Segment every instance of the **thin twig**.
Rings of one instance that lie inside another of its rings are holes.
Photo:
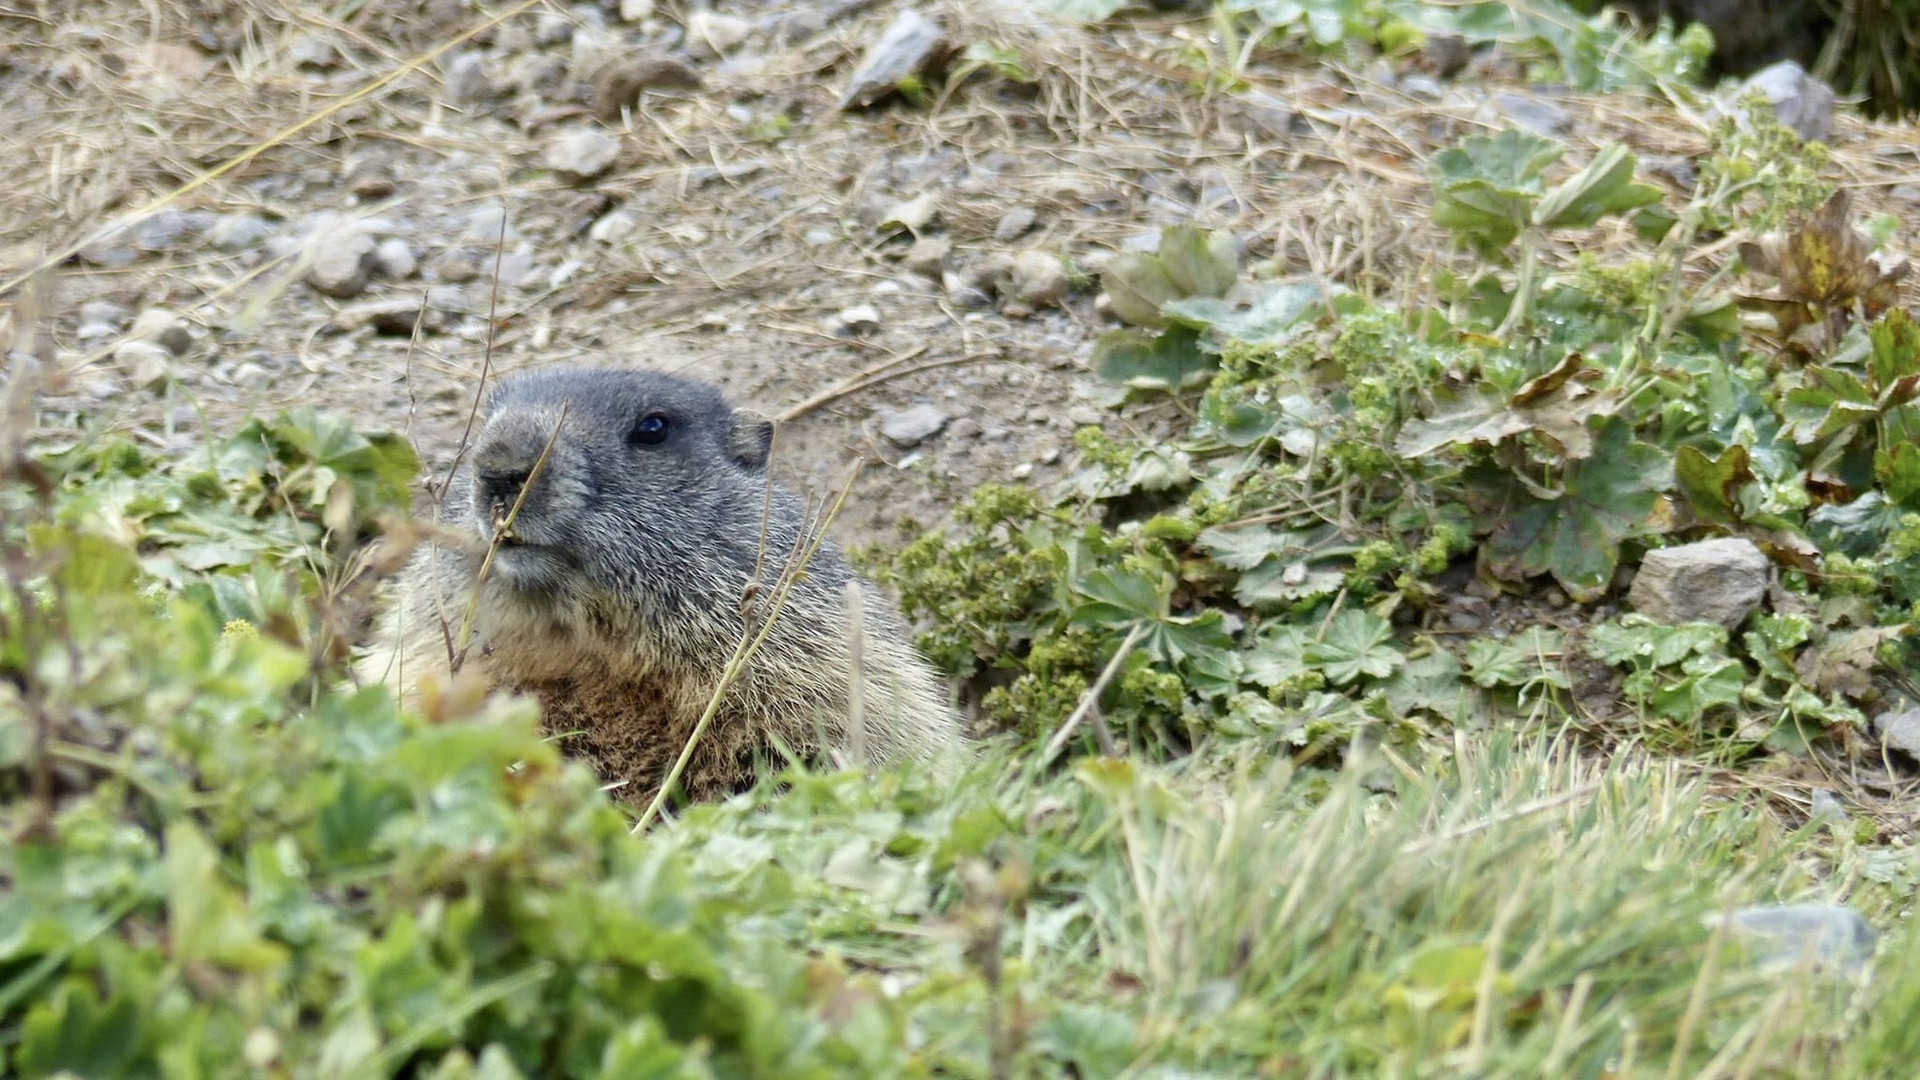
[[[876,374],[861,373],[788,409],[778,416],[781,421],[790,421],[805,416],[842,397],[900,378],[930,370],[980,361],[1001,358],[999,353],[976,353],[930,361],[897,370],[889,370],[902,361],[925,351],[925,346],[870,370]]]
[[[1075,709],[1049,740],[1041,755],[1040,761],[1043,766],[1051,763],[1065,745],[1084,718],[1092,716],[1096,738],[1104,755],[1115,756],[1117,752],[1113,739],[1097,709],[1097,702],[1118,672],[1123,662],[1147,631],[1144,623],[1136,623],[1110,659],[1094,683],[1083,695]]]

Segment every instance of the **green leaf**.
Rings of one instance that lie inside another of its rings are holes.
[[[133,999],[121,995],[103,1007],[94,990],[78,977],[65,980],[53,994],[29,1007],[22,1022],[15,1062],[26,1076],[49,1076],[66,1073],[89,1080],[109,1080],[126,1075],[140,1052],[143,1012]]]
[[[1345,580],[1344,571],[1327,567],[1315,568],[1303,559],[1285,562],[1271,562],[1244,573],[1236,584],[1234,594],[1239,603],[1251,607],[1273,604],[1288,604],[1333,594],[1341,588]],[[1334,554],[1326,551],[1323,556]]]
[[[263,938],[238,894],[222,879],[218,852],[192,824],[184,819],[168,824],[165,835],[169,935],[175,955],[183,961],[208,961],[242,970],[262,971],[285,963],[286,948]]]
[[[1709,458],[1697,446],[1681,446],[1675,455],[1674,468],[1676,485],[1697,517],[1704,521],[1722,525],[1736,525],[1744,518],[1737,494],[1741,486],[1754,480],[1747,447],[1736,444],[1725,448],[1717,458]]]
[[[1075,622],[1113,629],[1128,630],[1134,623],[1157,621],[1164,617],[1168,582],[1138,571],[1102,568],[1090,572],[1075,583],[1075,591],[1088,601],[1078,605],[1074,613]]]
[[[1494,515],[1486,553],[1491,570],[1507,581],[1548,573],[1578,602],[1593,602],[1605,592],[1617,563],[1619,542],[1643,528],[1661,491],[1671,484],[1670,464],[1659,448],[1632,440],[1630,424],[1616,417],[1608,420],[1596,436],[1593,456],[1566,468],[1558,498],[1540,498],[1515,482],[1510,488],[1508,505]]]
[[[1463,395],[1430,418],[1408,421],[1395,440],[1395,452],[1410,459],[1426,456],[1448,445],[1494,445],[1529,432],[1547,440],[1568,460],[1582,459],[1594,452],[1588,426],[1592,418],[1612,416],[1623,402],[1615,391],[1593,391],[1589,381],[1599,374],[1579,352],[1570,352],[1556,365],[1504,397],[1477,390]]]
[[[1472,681],[1481,687],[1492,688],[1498,686],[1523,688],[1542,684],[1570,690],[1571,682],[1563,663],[1565,648],[1564,635],[1557,631],[1540,627],[1530,627],[1504,639],[1485,637],[1475,639],[1468,646],[1466,659]]]
[[[1885,400],[1885,395],[1898,392],[1904,383],[1910,397],[1913,380],[1920,376],[1920,325],[1902,308],[1896,307],[1888,310],[1869,330],[1870,350],[1867,365],[1870,384],[1884,407],[1901,402]]]
[[[1291,341],[1302,331],[1315,325],[1318,316],[1326,310],[1327,290],[1318,282],[1310,280],[1268,281],[1250,288],[1251,297],[1244,307],[1219,298],[1203,296],[1169,302],[1161,308],[1165,315],[1197,329],[1211,328],[1223,337],[1252,345],[1280,345]]]
[[[1384,683],[1383,688],[1394,715],[1405,716],[1424,710],[1444,720],[1459,722],[1467,719],[1476,711],[1475,697],[1462,677],[1459,661],[1446,649],[1434,648],[1425,655],[1408,661]]]
[[[1079,1077],[1116,1077],[1122,1075],[1136,1059],[1136,1024],[1128,1015],[1103,1006],[1068,1003],[1062,1005],[1034,1028],[1033,1038],[1034,1048],[1055,1059],[1070,1063]]]
[[[1348,685],[1362,677],[1384,679],[1405,663],[1405,656],[1394,644],[1391,622],[1367,611],[1349,608],[1340,612],[1333,618],[1320,638],[1306,642],[1302,657],[1305,662],[1320,669],[1334,685]]]
[[[1601,217],[1659,202],[1660,189],[1632,180],[1637,159],[1621,144],[1610,144],[1599,152],[1590,164],[1547,193],[1536,210],[1535,221],[1544,228],[1584,227],[1594,225]]]
[[[1151,328],[1163,327],[1166,321],[1162,313],[1162,306],[1184,294],[1158,256],[1136,252],[1128,252],[1116,256],[1102,273],[1101,282],[1115,313],[1124,321],[1135,326]]]
[[[1217,360],[1200,349],[1198,332],[1189,326],[1175,325],[1156,335],[1125,329],[1111,331],[1096,340],[1091,361],[1097,373],[1106,381],[1137,389],[1176,393],[1203,384],[1211,379],[1217,368]]]
[[[1157,254],[1158,259],[1170,278],[1186,297],[1222,297],[1232,287],[1238,275],[1238,257],[1233,234],[1225,230],[1203,230],[1193,225],[1176,225],[1163,228]]]
[[[1630,615],[1593,626],[1586,641],[1588,653],[1608,665],[1641,668],[1664,668],[1679,664],[1693,656],[1724,656],[1728,634],[1724,627],[1710,623],[1662,624],[1640,615]]]
[[[1303,660],[1308,638],[1304,628],[1289,623],[1275,623],[1268,626],[1256,637],[1245,657],[1245,676],[1251,683],[1270,688],[1294,683],[1313,669]]]
[[[1802,445],[1813,444],[1877,416],[1878,410],[1874,397],[1853,373],[1835,368],[1809,367],[1803,372],[1806,383],[1787,392],[1782,402],[1783,432],[1794,441]]]
[[[1285,559],[1304,557],[1311,552],[1305,533],[1289,530],[1279,530],[1266,526],[1227,528],[1214,527],[1203,531],[1196,540],[1196,545],[1210,555],[1223,568],[1245,572],[1276,558]]]
[[[1910,443],[1897,443],[1877,450],[1875,456],[1875,474],[1890,501],[1910,510],[1920,510],[1920,447]]]
[[[1491,136],[1474,136],[1432,158],[1433,221],[1489,257],[1505,246],[1534,221],[1534,209],[1542,192],[1542,171],[1560,158],[1563,149],[1552,141],[1513,129]]]

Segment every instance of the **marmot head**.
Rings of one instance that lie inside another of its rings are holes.
[[[733,406],[711,385],[652,372],[573,368],[532,371],[503,379],[488,401],[485,420],[474,442],[468,479],[473,525],[487,540],[520,498],[520,508],[495,557],[489,579],[524,593],[582,600],[587,594],[649,596],[670,610],[676,594],[710,581],[736,589],[753,566],[773,433],[771,421]]]

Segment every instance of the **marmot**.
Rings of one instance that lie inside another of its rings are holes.
[[[782,568],[807,544],[804,503],[768,479],[773,424],[733,405],[711,384],[644,371],[569,368],[540,370],[502,379],[487,402],[485,418],[447,493],[441,522],[474,537],[471,550],[424,544],[405,568],[358,675],[406,691],[423,672],[445,673],[488,543],[524,488],[525,496],[479,590],[465,664],[479,669],[493,686],[535,694],[562,749],[587,759],[622,800],[644,805],[657,792],[745,634],[763,625]],[[742,676],[730,687],[680,781],[686,795],[698,799],[724,796],[753,782],[757,760],[781,764],[781,748],[806,758],[852,748],[848,584],[857,581],[861,599],[861,741],[868,760],[930,759],[943,766],[959,760],[964,740],[941,680],[911,645],[898,610],[823,540]]]

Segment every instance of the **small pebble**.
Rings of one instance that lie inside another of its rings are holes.
[[[849,307],[837,313],[832,322],[831,332],[838,336],[844,336],[865,334],[877,329],[880,324],[880,312],[871,304],[861,304]]]
[[[903,448],[916,446],[937,433],[947,424],[948,416],[933,405],[920,404],[901,410],[883,413],[879,417],[881,434],[890,441]]]
[[[91,325],[108,329],[109,334],[116,334],[123,327],[132,321],[132,311],[108,300],[89,300],[85,304],[81,304],[81,326]]]
[[[347,298],[357,295],[366,288],[372,275],[377,242],[364,232],[355,229],[337,231],[321,239],[315,251],[306,275],[308,283],[320,293],[338,298]]]
[[[189,352],[193,345],[193,337],[188,327],[171,311],[161,308],[153,308],[142,312],[134,321],[130,330],[130,336],[159,345],[172,355],[179,356]]]
[[[208,243],[217,250],[226,253],[235,253],[258,245],[276,231],[274,226],[261,216],[250,213],[233,213],[219,216],[206,231],[205,236]]]
[[[462,249],[450,249],[435,257],[428,266],[434,280],[449,284],[461,284],[475,280],[481,273],[480,259],[475,253]]]
[[[407,242],[397,237],[390,237],[378,243],[374,255],[375,268],[380,275],[388,280],[401,281],[412,277],[418,270],[418,260]]]
[[[469,50],[457,54],[448,65],[445,77],[445,86],[449,100],[459,105],[471,105],[486,102],[495,96],[494,83],[483,55],[476,51]]]
[[[632,234],[638,226],[640,219],[638,213],[629,207],[621,206],[610,211],[598,218],[588,230],[589,238],[598,243],[612,244]]]
[[[573,182],[589,181],[607,173],[619,158],[620,142],[603,131],[587,129],[572,132],[561,137],[550,145],[545,156],[546,166]]]
[[[1030,309],[1056,305],[1065,297],[1069,286],[1069,278],[1061,259],[1056,255],[1036,249],[1019,252],[1013,259],[1009,280],[1009,294],[1014,301]]]
[[[926,236],[917,239],[902,259],[902,266],[915,273],[930,277],[936,277],[940,275],[952,250],[952,243],[944,237]]]
[[[114,349],[112,357],[127,373],[132,384],[140,388],[148,388],[164,383],[168,377],[171,354],[161,346],[147,341],[131,340],[122,343]]]
[[[707,11],[695,11],[687,17],[686,49],[688,53],[698,59],[716,59],[725,55],[745,40],[752,30],[752,24],[743,18]]]

